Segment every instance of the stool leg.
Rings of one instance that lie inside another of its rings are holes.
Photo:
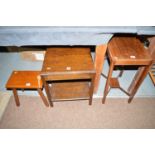
[[[50,93],[48,84],[47,83],[44,79],[43,77],[42,79],[45,89],[45,91],[47,95],[47,97],[51,107],[53,107],[53,102],[52,102]]]
[[[95,76],[95,74],[91,80],[90,93],[89,105],[92,105],[92,102],[94,89]]]
[[[108,75],[105,87],[104,92],[103,99],[102,100],[102,104],[104,104],[106,99],[106,97],[109,91],[109,86],[111,76],[112,78],[113,67],[114,69],[114,64],[112,61],[110,66]]]
[[[49,106],[48,102],[41,89],[39,88],[37,89],[38,93],[42,99],[45,105],[45,106],[49,107]]]
[[[17,91],[14,87],[13,91],[14,97],[16,104],[16,106],[20,106],[20,103]]]
[[[145,78],[150,68],[150,66],[146,66],[141,75],[141,77],[139,77],[139,79],[135,85],[134,89],[132,91],[128,100],[128,102],[129,104],[132,100],[138,89]]]

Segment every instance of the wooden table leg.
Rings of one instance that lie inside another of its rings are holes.
[[[15,100],[17,106],[20,106],[20,103],[17,91],[14,87],[13,89],[13,92]]]
[[[131,86],[135,86],[131,88],[130,92],[130,96],[128,102],[129,104],[131,102],[138,89],[147,75],[149,70],[151,66],[151,63],[150,65],[145,67],[146,68],[142,68],[138,71],[141,71],[138,73],[141,73],[136,76],[137,77],[135,82],[134,85]]]
[[[39,87],[37,90],[45,105],[45,106],[49,107],[49,103],[48,102],[41,89]]]
[[[94,93],[96,93],[98,89],[100,80],[100,75],[101,77],[102,70],[104,63],[105,54],[107,49],[107,44],[103,44],[105,45],[97,45],[96,48],[95,52],[96,52],[95,56],[95,60],[94,65],[95,63],[96,74],[94,84]]]
[[[45,91],[47,95],[47,97],[51,107],[53,107],[53,103],[51,97],[50,90],[49,92],[49,87],[47,83],[44,79],[43,77],[42,79],[45,90]]]
[[[114,67],[114,63],[112,61],[109,69],[108,76],[106,81],[105,90],[104,88],[104,93],[102,101],[102,104],[104,104],[106,99],[106,97],[109,91],[108,92],[109,88],[110,80],[111,79]]]
[[[128,89],[128,93],[131,94],[135,87],[137,83],[141,77],[145,69],[145,67],[139,67],[139,68],[134,77]]]
[[[94,90],[94,84],[95,76],[94,74],[91,80],[90,93],[89,92],[90,97],[89,101],[89,105],[92,105],[93,94]]]

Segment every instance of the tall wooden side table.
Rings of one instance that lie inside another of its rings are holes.
[[[143,44],[135,37],[129,37],[117,36],[112,38],[108,45],[108,56],[110,60],[110,67],[107,79],[103,97],[102,103],[105,103],[105,100],[108,93],[110,89],[108,88],[118,88],[120,89],[129,96],[129,98],[128,102],[130,103],[132,100],[137,91],[147,74],[152,63],[152,59],[150,53],[144,49]],[[112,77],[113,70],[115,66],[138,66],[139,68],[143,68],[143,72],[141,76],[134,86],[131,90],[131,84],[127,91],[122,88],[119,83],[118,78],[116,78]]]

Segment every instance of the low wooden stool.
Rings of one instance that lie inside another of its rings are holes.
[[[49,48],[47,49],[42,69],[41,74],[42,80],[44,84],[47,96],[51,106],[53,106],[53,101],[75,100],[82,99],[88,99],[89,101],[89,105],[93,104],[92,103],[94,84],[95,71],[92,58],[91,53],[89,48],[74,48],[62,47],[56,48],[52,47],[54,48]]]
[[[40,71],[13,71],[8,81],[7,80],[6,88],[8,89],[12,89],[13,91],[14,96],[16,103],[17,106],[20,106],[20,103],[17,91],[17,89],[21,89],[24,90],[26,89],[31,90],[35,90],[35,88],[38,92],[43,101],[46,106],[49,106],[48,102],[42,91],[43,85],[42,80],[41,82]]]
[[[144,48],[142,43],[135,37],[124,37],[118,36],[120,37],[113,37],[111,41],[109,42],[108,47],[108,51],[107,51],[109,59],[110,59],[110,67],[108,75],[106,82],[103,98],[102,103],[105,103],[105,100],[108,93],[110,89],[108,88],[118,88],[120,89],[129,96],[129,98],[128,102],[130,103],[141,84],[148,72],[152,62],[152,59],[149,53]],[[143,72],[139,80],[134,87],[135,88],[129,89],[132,87],[130,86],[128,90],[129,91],[124,90],[120,85],[118,79],[119,78],[113,78],[112,76],[113,70],[115,66],[137,66],[140,68],[144,68]]]

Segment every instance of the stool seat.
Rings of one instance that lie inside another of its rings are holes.
[[[42,88],[43,86],[43,84],[40,77],[40,71],[13,71],[6,85],[6,88],[11,89],[11,88],[24,89],[33,89]]]
[[[92,101],[93,91],[93,87],[95,74],[95,70],[93,62],[91,55],[90,48],[72,47],[53,47],[47,49],[41,73],[41,75],[45,88],[48,99],[52,107],[53,105],[53,101],[70,100],[85,99],[89,99],[89,103],[90,105]]]

